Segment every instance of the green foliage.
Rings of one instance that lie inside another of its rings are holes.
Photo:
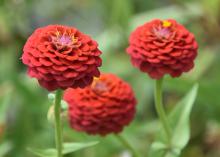
[[[177,107],[173,110],[169,116],[169,120],[171,124],[172,127],[174,128],[172,142],[171,140],[172,145],[181,150],[182,149],[185,147],[188,142],[190,138],[190,114],[194,103],[197,95],[198,88],[198,84],[196,84],[191,90],[184,98],[184,99],[180,101],[177,105]]]
[[[84,149],[88,147],[94,146],[95,145],[99,143],[97,142],[82,143],[78,143],[74,142],[75,143],[64,143],[63,146],[63,155],[69,154],[79,150]],[[43,157],[56,157],[57,155],[57,150],[53,148],[47,149],[40,149],[28,148],[28,152],[29,151],[36,155],[36,156]]]
[[[173,108],[174,104],[182,97],[195,82],[199,81],[200,87],[191,118],[191,136],[189,145],[182,151],[183,155],[180,157],[204,157],[204,151],[206,157],[216,157],[220,156],[219,147],[216,148],[220,140],[217,127],[208,137],[207,132],[212,125],[206,125],[211,122],[220,123],[220,105],[219,88],[220,73],[219,69],[220,65],[219,44],[220,41],[218,32],[219,28],[219,0],[202,0],[204,1],[190,0],[185,1],[177,0],[161,0],[157,1],[153,0],[102,0],[67,0],[63,1],[57,0],[2,0],[0,3],[0,111],[1,123],[4,123],[5,128],[3,134],[0,135],[0,151],[3,147],[3,152],[0,156],[7,157],[35,157],[30,152],[26,151],[26,147],[41,148],[54,147],[54,134],[52,126],[48,122],[46,117],[49,107],[53,103],[45,97],[48,93],[39,87],[37,81],[26,76],[26,68],[22,64],[20,59],[23,46],[28,37],[35,28],[53,23],[71,25],[75,26],[98,40],[100,48],[103,52],[103,65],[101,69],[104,72],[110,72],[118,75],[131,84],[134,89],[138,101],[137,112],[134,122],[124,129],[123,134],[145,157],[147,153],[146,149],[149,149],[156,133],[160,128],[158,124],[153,102],[153,81],[145,74],[132,67],[128,56],[125,52],[128,42],[128,35],[136,26],[154,18],[175,18],[182,23],[192,32],[194,32],[196,38],[199,42],[199,51],[194,70],[177,79],[166,78],[165,81],[164,93],[165,103],[168,110]],[[65,141],[99,141],[103,144],[90,148],[75,152],[74,157],[111,157],[118,156],[126,150],[111,136],[103,138],[95,136],[90,136],[73,131],[66,122],[65,126],[64,135]],[[166,145],[159,143],[155,143],[154,149],[164,149]],[[10,145],[6,150],[3,146],[9,141]],[[67,157],[72,157],[70,153]],[[204,139],[209,138],[208,142]]]
[[[194,86],[184,98],[178,103],[177,104],[173,111],[169,114],[168,119],[169,120],[172,131],[172,136],[171,141],[167,141],[166,137],[163,130],[162,128],[159,134],[159,138],[153,143],[149,152],[149,157],[178,157],[180,154],[181,150],[185,147],[188,142],[190,138],[190,115],[194,102],[196,98],[198,87],[198,85],[194,85]],[[166,139],[166,141],[163,140]]]

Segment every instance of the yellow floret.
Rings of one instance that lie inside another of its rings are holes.
[[[165,19],[162,23],[163,27],[170,27],[172,24],[170,21],[166,20]]]
[[[97,81],[101,78],[97,77],[93,77],[94,82],[95,81]]]
[[[72,36],[71,38],[73,43],[75,43],[79,40],[74,36]]]

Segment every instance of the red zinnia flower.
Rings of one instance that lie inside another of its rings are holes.
[[[173,77],[178,77],[184,72],[186,72],[193,68],[194,64],[194,60],[197,55],[198,46],[193,34],[188,31],[185,27],[179,24],[174,20],[166,20],[162,21],[158,19],[156,19],[141,26],[136,29],[131,35],[129,41],[130,44],[127,50],[128,53],[131,57],[132,64],[137,67],[142,71],[148,73],[151,77],[155,79],[159,79],[165,75],[165,74],[169,74]]]
[[[72,88],[80,87],[82,88],[93,82],[92,81],[94,76],[98,77],[100,74],[98,68],[101,64],[100,56],[101,52],[98,48],[98,44],[87,35],[84,34],[75,28],[66,26],[56,25],[50,25],[45,27],[39,28],[30,36],[25,45],[23,51],[22,59],[23,63],[28,66],[28,74],[29,76],[37,78],[40,85],[44,87],[50,91],[58,89],[58,88],[65,89],[69,87],[74,87]]]
[[[89,134],[96,134],[105,135],[111,133],[117,133],[121,132],[124,126],[129,124],[132,120],[135,114],[135,110],[136,100],[133,92],[129,84],[112,74],[103,74],[99,77],[101,78],[97,78],[93,81],[92,85],[87,87],[83,89],[74,89],[68,88],[64,93],[64,100],[68,103],[69,107],[69,119],[71,127],[79,131],[83,131]]]

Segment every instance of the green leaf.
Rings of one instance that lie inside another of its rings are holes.
[[[94,141],[96,142],[80,143],[75,143],[77,142],[71,143],[64,143],[63,146],[63,155],[64,155],[75,152],[75,151],[83,149],[89,147],[93,146],[99,143],[98,141]],[[56,157],[57,155],[57,150],[53,148],[47,149],[42,149],[28,148],[27,150],[31,152],[37,156],[42,157]]]
[[[190,124],[189,126],[190,120],[190,115],[194,102],[195,101],[198,89],[198,84],[197,84],[195,85],[194,85],[190,92],[178,103],[176,107],[171,113],[168,118],[169,118],[169,121],[173,130],[172,141],[172,145],[180,149],[183,149],[186,145],[188,142],[190,138]]]
[[[149,153],[149,157],[179,157],[179,155],[181,151],[180,149],[176,148],[168,148],[167,145],[161,142],[155,141],[157,142],[154,142],[151,146]]]
[[[76,151],[79,150],[89,147],[93,146],[99,143],[98,141],[94,141],[96,142],[81,143],[64,143],[64,147],[63,154],[68,154]]]
[[[150,150],[148,156],[151,157],[164,157],[165,152],[166,154],[166,150],[167,149],[158,147],[152,146],[156,143],[158,143],[160,142],[156,142],[152,144],[150,148]],[[163,143],[160,144],[163,145]]]
[[[177,148],[167,148],[169,147],[165,144],[161,142],[155,141],[157,142],[154,142],[151,146],[149,153],[149,157],[179,157],[181,150]]]
[[[57,156],[57,152],[56,149],[51,149],[53,148],[49,149],[39,149],[31,148],[27,148],[27,150],[37,156],[42,157],[56,157]]]
[[[172,130],[172,134],[171,145],[170,144],[165,142],[166,137],[163,130],[159,132],[157,140],[151,145],[149,153],[149,157],[177,157],[180,155],[181,151],[186,145],[188,142],[190,138],[190,128],[189,124],[190,118],[190,114],[197,94],[198,88],[198,84],[197,84],[193,86],[193,87],[182,100],[178,103],[177,104],[173,111],[169,114],[168,119]]]
[[[169,151],[165,152],[165,157],[179,157],[181,151],[178,149],[172,149]]]

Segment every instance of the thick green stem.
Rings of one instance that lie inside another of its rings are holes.
[[[62,135],[62,131],[61,116],[61,106],[62,92],[63,94],[62,90],[58,89],[56,92],[55,103],[54,111],[55,115],[55,134],[56,132],[55,136],[56,142],[57,153],[57,157],[62,157],[62,144],[63,142],[62,137],[63,139]]]
[[[139,154],[137,152],[130,144],[123,136],[116,134],[115,133],[115,137],[129,150],[130,150],[130,151],[133,155],[133,157],[139,157]]]
[[[162,102],[162,87],[163,79],[159,79],[161,80],[156,80],[155,85],[154,97],[155,99],[155,105],[157,113],[161,122],[167,137],[167,138],[170,143],[171,137],[171,133],[167,118]]]

